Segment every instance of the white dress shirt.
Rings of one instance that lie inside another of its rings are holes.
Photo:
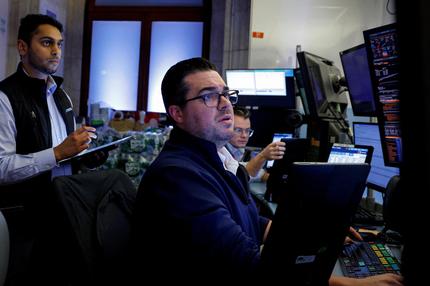
[[[226,148],[225,148],[227,152],[237,160],[241,160],[243,157],[245,150],[245,148],[237,148],[232,145],[229,143],[227,143]],[[261,182],[263,177],[265,173],[265,171],[262,167],[258,172],[256,176],[254,177],[250,175],[250,182]],[[248,162],[239,161],[240,164],[244,166],[246,166]],[[241,159],[236,159],[239,158]]]
[[[239,162],[235,159],[233,157],[230,152],[225,148],[227,147],[222,147],[219,151],[218,149],[218,154],[222,162],[225,169],[233,173],[235,175],[239,166]]]

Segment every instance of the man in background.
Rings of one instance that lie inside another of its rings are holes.
[[[282,159],[285,151],[285,142],[273,142],[266,146],[263,150],[246,162],[244,160],[245,148],[249,140],[253,133],[251,126],[250,118],[251,114],[249,110],[243,107],[234,106],[234,134],[230,141],[226,145],[227,150],[232,154],[235,159],[243,164],[251,177],[251,181],[267,181],[269,174],[263,168],[268,160],[275,160]]]

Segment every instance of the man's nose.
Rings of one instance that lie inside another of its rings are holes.
[[[220,96],[218,107],[218,110],[224,110],[229,107],[232,107],[232,105],[230,101],[224,96]]]
[[[57,55],[61,54],[61,47],[60,47],[57,45],[52,45],[51,52],[53,55]]]

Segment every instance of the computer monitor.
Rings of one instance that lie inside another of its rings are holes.
[[[353,113],[356,116],[370,116],[372,117],[377,115],[370,75],[370,72],[368,64],[366,48],[364,44],[362,44],[340,52],[340,57],[342,64],[348,90]]]
[[[384,162],[383,153],[381,143],[380,131],[377,123],[353,122],[354,143],[356,144],[373,146],[374,149],[371,164],[371,169],[367,181],[367,186],[372,189],[379,192],[374,193],[375,201],[381,205],[383,201],[382,196],[386,189],[388,183],[391,178],[396,175],[399,175],[399,168],[386,166]]]
[[[365,186],[365,182],[370,168],[368,164],[362,164],[306,163],[292,163],[285,186],[282,190],[270,230],[261,253],[262,270],[268,278],[277,281],[286,278],[291,285],[328,285],[328,281],[344,244],[344,240],[350,226],[351,219],[361,199]]]
[[[330,163],[371,163],[372,156],[373,152],[373,146],[365,145],[352,144],[348,144],[334,143],[331,148],[327,162]]]
[[[332,61],[316,55],[304,51],[297,53],[297,58],[300,66],[299,69],[300,81],[298,81],[299,87],[303,84],[304,94],[304,98],[302,98],[310,117],[317,118],[326,118],[339,119],[343,117],[348,103],[347,98],[340,84],[341,74],[340,70],[336,67]]]
[[[226,82],[229,88],[239,90],[239,99],[237,104],[241,106],[281,107],[295,109],[295,103],[294,69],[228,69],[226,72]]]
[[[399,64],[399,53],[397,29],[395,24],[391,24],[372,29],[363,31],[366,46],[374,96],[377,107],[377,116],[380,127],[383,156],[385,164],[389,166],[400,166],[402,159],[402,142],[400,129],[400,100],[399,91],[400,87]]]

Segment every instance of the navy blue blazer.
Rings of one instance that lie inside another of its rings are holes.
[[[187,280],[197,274],[207,276],[235,274],[254,271],[258,266],[260,258],[260,247],[263,235],[268,219],[259,216],[257,208],[248,190],[248,182],[246,176],[238,176],[225,170],[213,143],[193,136],[177,127],[175,127],[160,154],[146,172],[139,187],[135,209],[133,226],[133,251],[135,266],[152,265],[148,268],[139,268],[148,275],[154,270],[164,269],[169,273],[174,273]]]

